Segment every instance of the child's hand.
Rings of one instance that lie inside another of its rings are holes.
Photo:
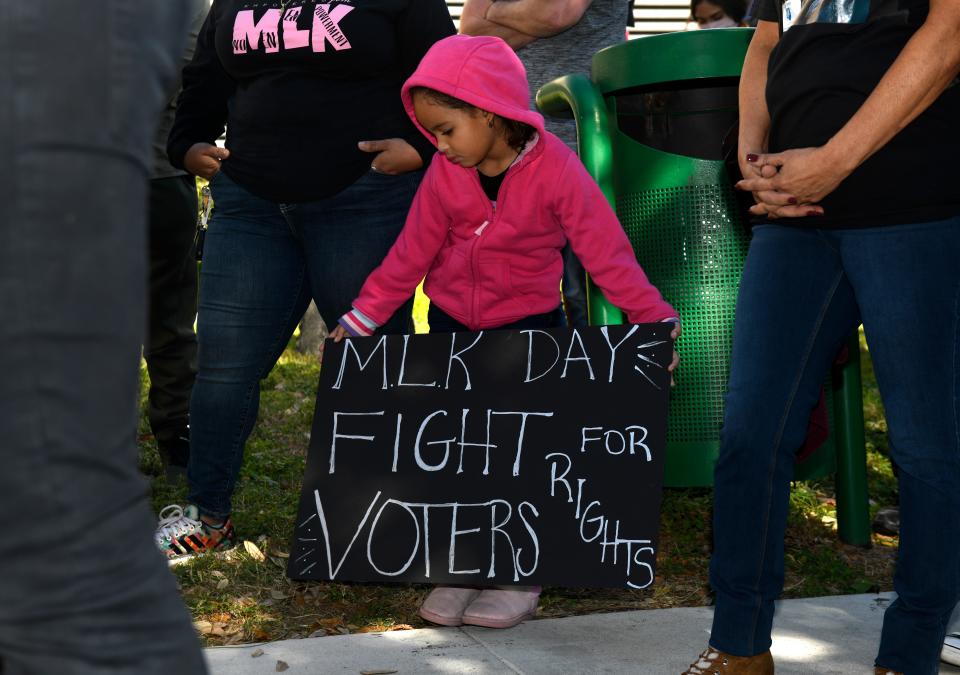
[[[330,332],[328,337],[334,340],[334,342],[339,343],[345,337],[349,337],[349,334],[345,328],[341,325],[337,325],[334,330]]]
[[[668,367],[668,370],[671,374],[671,387],[675,387],[676,385],[673,373],[679,364],[680,358],[675,348],[673,351],[673,357],[671,363]],[[675,323],[675,327],[671,332],[671,337],[675,343],[682,333],[682,328],[679,323]]]

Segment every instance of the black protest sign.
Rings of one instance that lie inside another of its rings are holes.
[[[645,588],[653,582],[667,421],[672,323],[580,329],[526,330],[361,338],[327,345],[300,504],[287,574],[294,579],[369,581],[420,581],[468,584],[538,584]]]

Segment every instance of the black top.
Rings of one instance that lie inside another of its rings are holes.
[[[481,186],[485,194],[492,202],[496,202],[499,189],[509,168],[494,176],[489,176],[477,171]]]
[[[766,98],[771,120],[769,152],[789,149],[824,145],[859,109],[927,15],[929,0],[825,0],[821,3],[807,1],[770,55]],[[839,187],[822,201],[825,216],[788,222],[826,227],[861,227],[938,220],[960,214],[960,162],[936,160],[960,155],[960,88],[955,81],[931,106],[852,173]],[[781,0],[760,0],[756,18],[777,23]]]
[[[184,155],[193,142],[215,142],[227,125],[227,146],[232,156],[222,164],[225,174],[251,192],[277,202],[311,201],[338,193],[368,171],[374,155],[358,150],[357,141],[401,137],[417,149],[426,165],[436,148],[412,125],[401,104],[400,88],[432,43],[456,32],[444,0],[332,0],[323,4],[305,0],[285,0],[285,16],[280,20],[280,0],[215,0],[197,41],[195,57],[184,70],[176,120],[168,141],[168,153],[174,166],[182,167]]]

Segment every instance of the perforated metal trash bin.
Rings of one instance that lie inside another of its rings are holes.
[[[749,240],[722,157],[722,141],[737,119],[737,85],[752,28],[697,31],[647,37],[603,50],[593,57],[592,77],[566,76],[545,85],[537,95],[538,106],[547,114],[576,118],[581,159],[615,209],[648,276],[682,316],[684,330],[677,349],[683,354],[678,387],[672,395],[664,485],[677,487],[712,485],[728,375],[736,297]],[[805,479],[837,472],[839,536],[852,543],[870,544],[858,351],[855,345],[840,379],[826,387],[832,435],[824,445],[797,467],[796,478]],[[590,319],[593,324],[622,323],[623,315],[594,288],[590,289]]]

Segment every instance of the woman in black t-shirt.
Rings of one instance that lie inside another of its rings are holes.
[[[424,166],[436,150],[408,119],[400,100],[400,87],[433,43],[456,32],[444,0],[266,0],[215,0],[199,36],[194,59],[185,69],[176,119],[167,144],[171,163],[210,180],[215,208],[205,241],[198,314],[198,371],[190,408],[189,505],[164,508],[156,535],[157,544],[168,557],[177,558],[227,547],[232,543],[231,497],[240,469],[245,444],[257,417],[260,383],[280,356],[312,297],[323,317],[338,317],[347,311],[366,277],[380,263],[401,230]],[[410,310],[397,312],[385,332],[406,332]],[[214,145],[227,125],[226,148]]]
[[[956,0],[823,0],[761,0],[758,27],[750,46],[741,77],[739,159],[745,179],[737,186],[754,194],[753,214],[764,217],[754,228],[738,299],[729,390],[715,478],[714,552],[710,566],[716,606],[709,647],[687,673],[773,673],[770,651],[774,603],[783,588],[784,538],[794,458],[829,367],[840,346],[862,321],[885,405],[892,457],[899,466],[901,544],[894,586],[898,596],[885,613],[876,672],[934,674],[946,624],[960,591],[960,314],[960,139],[955,127],[960,119],[960,7]]]

